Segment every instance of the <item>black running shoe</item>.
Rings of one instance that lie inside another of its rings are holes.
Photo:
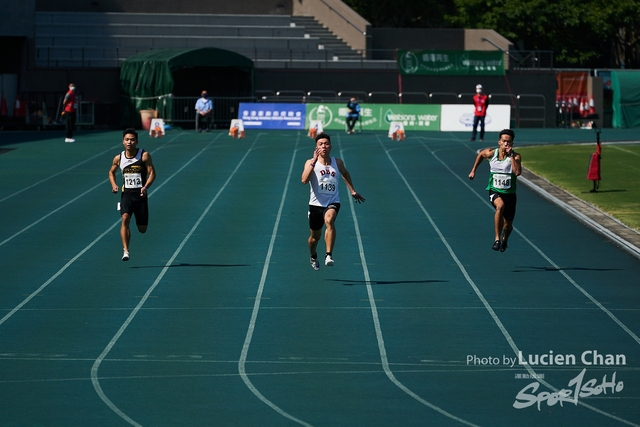
[[[505,240],[503,240],[500,246],[500,251],[503,252],[507,249],[507,241]]]
[[[494,251],[498,251],[501,250],[501,245],[499,240],[496,240],[492,246],[492,248]]]

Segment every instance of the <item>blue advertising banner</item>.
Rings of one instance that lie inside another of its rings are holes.
[[[240,103],[238,116],[243,122],[245,129],[299,129],[303,130],[305,128],[306,106],[302,104],[270,103]]]

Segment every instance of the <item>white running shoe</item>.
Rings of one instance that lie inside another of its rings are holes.
[[[326,255],[325,260],[325,265],[328,266],[332,266],[334,265],[334,261],[331,256],[332,255]]]
[[[65,141],[65,143],[71,143],[75,142],[75,139],[71,138],[66,138]]]
[[[320,265],[317,258],[312,258],[311,256],[310,261],[310,263],[313,269],[317,271],[318,270],[320,269]]]
[[[127,261],[131,258],[130,257],[129,251],[125,250],[124,250],[122,258],[122,261]]]

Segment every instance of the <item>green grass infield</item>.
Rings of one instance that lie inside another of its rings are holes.
[[[596,149],[596,143],[590,144],[533,146],[529,147],[517,147],[516,151],[521,154],[523,166],[561,188],[593,205],[634,229],[640,230],[640,145],[622,144],[603,144],[602,149],[600,169],[601,180],[597,191],[593,193],[593,181],[587,180],[588,167],[591,155]]]

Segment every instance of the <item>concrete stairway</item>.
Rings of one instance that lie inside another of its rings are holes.
[[[140,52],[162,48],[190,48],[213,47],[233,51],[254,60],[258,67],[288,67],[294,62],[310,64],[320,62],[362,59],[357,53],[311,17],[297,17],[278,15],[219,15],[108,13],[36,12],[35,51],[36,65],[42,67],[119,67],[125,59]]]
[[[362,59],[362,55],[358,52],[349,47],[346,43],[336,36],[329,30],[312,17],[300,16],[292,16],[291,20],[296,26],[305,28],[305,33],[311,37],[318,40],[322,50],[326,50],[328,59],[332,60],[334,56],[341,60],[357,60]]]

